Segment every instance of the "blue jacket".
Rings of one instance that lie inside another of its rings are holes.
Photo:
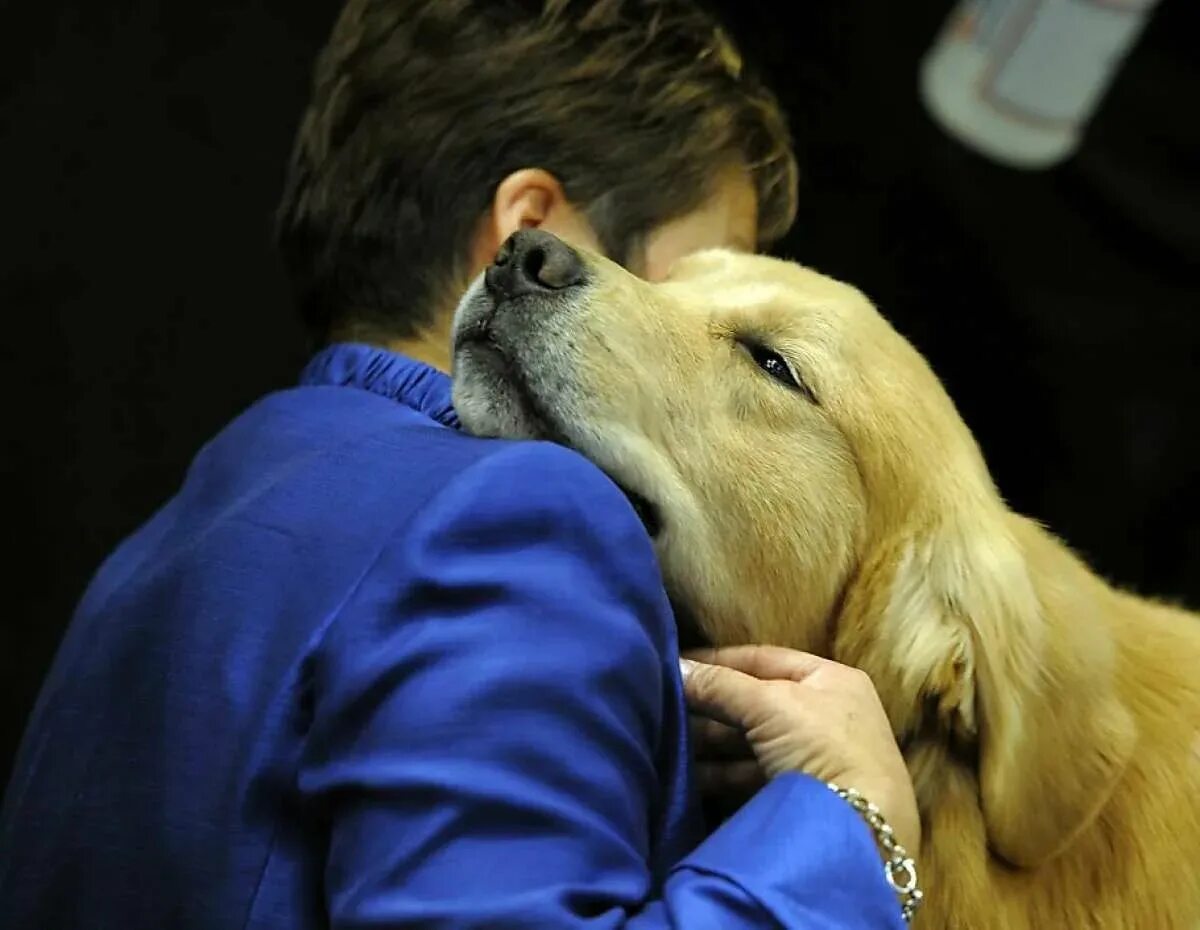
[[[28,725],[0,819],[0,926],[3,930],[305,928],[878,928],[903,926],[867,827],[823,785],[799,775],[778,778],[714,834],[702,840],[689,786],[685,722],[673,625],[650,544],[622,493],[585,460],[555,445],[477,440],[457,431],[446,376],[401,357],[363,346],[339,345],[315,357],[298,388],[265,397],[219,434],[196,458],[178,495],[109,557],[84,595]]]

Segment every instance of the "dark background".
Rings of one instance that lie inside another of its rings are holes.
[[[0,779],[72,606],[105,553],[172,493],[197,447],[255,396],[292,381],[306,349],[270,241],[270,218],[313,61],[337,10],[335,1],[262,0],[42,2],[0,7],[0,307],[4,312],[2,480],[6,553],[0,625]],[[992,165],[949,140],[928,120],[917,98],[917,64],[951,5],[947,0],[839,0],[835,3],[779,4],[740,1],[719,4],[752,59],[762,62],[790,111],[804,174],[800,218],[782,251],[861,286],[932,361],[985,450],[999,485],[1014,507],[1048,522],[1107,576],[1123,584],[1200,605],[1200,537],[1195,403],[1200,395],[1200,81],[1195,63],[1200,7],[1188,0],[1164,0],[1070,164],[1031,175]]]

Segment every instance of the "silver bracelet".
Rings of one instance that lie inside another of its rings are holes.
[[[877,807],[852,788],[842,788],[832,783],[826,783],[828,788],[860,814],[871,829],[885,857],[884,873],[886,880],[899,899],[904,920],[909,923],[920,906],[924,896],[919,887],[915,862],[901,844],[896,841],[892,827],[886,821]]]

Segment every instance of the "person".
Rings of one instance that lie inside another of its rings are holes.
[[[703,653],[683,683],[672,616],[648,537],[619,489],[580,456],[552,444],[487,441],[460,433],[449,395],[447,330],[457,295],[515,229],[541,227],[660,279],[678,256],[702,246],[761,248],[788,227],[795,210],[795,167],[783,115],[712,20],[686,0],[501,2],[486,0],[349,0],[320,58],[280,210],[279,238],[303,317],[321,345],[295,388],[267,396],[233,421],[198,454],[176,496],[108,557],[82,598],[29,722],[0,820],[0,927],[29,928],[701,927],[898,927],[903,921],[870,825],[824,781],[855,789],[877,804],[910,849],[920,841],[911,786],[878,699],[861,672],[781,649]],[[769,782],[706,838],[697,814],[683,689],[719,741],[744,731]]]

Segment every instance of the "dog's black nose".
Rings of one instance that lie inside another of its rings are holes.
[[[514,233],[505,241],[485,275],[485,285],[494,296],[506,299],[532,294],[543,294],[561,291],[584,282],[584,266],[578,253],[554,235],[537,229],[525,229]]]

